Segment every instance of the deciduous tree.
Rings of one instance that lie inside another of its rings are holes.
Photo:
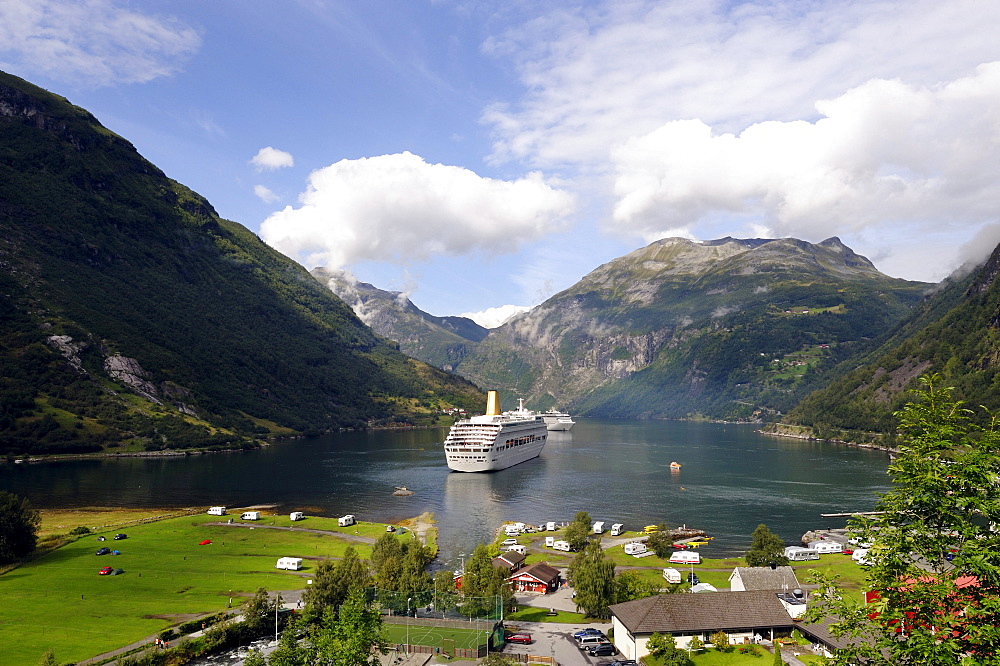
[[[755,567],[768,566],[772,563],[778,566],[788,565],[789,561],[784,554],[784,544],[781,538],[769,530],[765,524],[759,524],[752,534],[750,547],[745,556],[746,566]]]
[[[659,587],[641,576],[636,571],[624,571],[615,575],[614,582],[614,603],[620,603],[653,596],[659,593]]]
[[[995,663],[1000,647],[1000,533],[992,528],[1000,522],[1000,439],[995,420],[980,428],[969,417],[973,414],[951,398],[951,389],[941,387],[938,376],[921,377],[924,388],[917,400],[906,405],[898,414],[901,440],[895,460],[888,467],[892,488],[875,505],[880,514],[851,520],[850,527],[861,540],[872,543],[868,555],[868,584],[879,598],[871,604],[858,604],[855,593],[840,591],[834,580],[816,574],[813,581],[821,586],[808,617],[833,616],[832,631],[853,643],[835,656],[836,664],[858,663],[908,665],[980,664]]]
[[[34,550],[37,542],[37,533],[40,522],[40,513],[33,508],[27,499],[6,491],[0,491],[0,564],[13,562],[26,556]]]
[[[589,535],[592,528],[592,524],[589,512],[582,511],[577,513],[573,520],[567,527],[564,534],[564,539],[570,544],[570,548],[575,551],[581,551],[587,544]]]
[[[615,566],[606,556],[598,540],[590,544],[574,558],[569,571],[575,594],[575,604],[586,616],[598,618],[610,618],[609,606],[615,602]]]

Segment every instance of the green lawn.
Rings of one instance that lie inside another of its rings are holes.
[[[107,541],[99,542],[90,534],[0,576],[0,665],[36,663],[48,648],[53,650],[59,662],[77,661],[131,643],[196,615],[224,610],[231,602],[236,606],[257,589],[286,590],[303,588],[316,560],[305,559],[302,572],[279,571],[273,567],[280,556],[311,558],[340,557],[350,544],[365,558],[371,553],[369,544],[353,543],[330,535],[260,528],[273,520],[277,526],[288,517],[264,517],[255,529],[207,524],[221,518],[201,514],[128,527],[126,540],[112,541],[113,531],[106,533]],[[309,518],[294,526],[336,530],[336,519]],[[351,528],[362,534],[384,534],[384,526],[365,524]],[[117,576],[98,576],[98,570],[105,566],[119,567],[127,573]],[[121,550],[121,555],[94,556],[101,546]],[[209,545],[198,545],[205,538],[213,542]]]
[[[735,649],[729,652],[720,652],[713,649],[705,650],[692,655],[692,661],[697,666],[770,666],[773,659],[772,653],[758,647],[757,654],[740,654]],[[646,656],[645,663],[649,666],[661,666],[661,661]]]
[[[531,606],[521,606],[517,612],[506,614],[504,619],[509,621],[542,622],[583,623],[585,617],[583,614],[563,611],[556,611],[556,616],[548,615],[550,609]]]

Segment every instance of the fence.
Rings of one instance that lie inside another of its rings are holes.
[[[440,654],[446,652],[457,658],[466,659],[477,659],[485,657],[495,645],[502,645],[503,639],[503,627],[501,622],[489,619],[458,620],[409,617],[405,616],[383,616],[383,623],[398,625],[407,625],[413,627],[437,627],[459,629],[475,629],[481,631],[491,631],[490,635],[493,640],[488,644],[482,644],[473,649],[450,647],[446,650],[441,646],[416,645],[401,643],[397,645],[396,650],[408,653],[433,654]]]

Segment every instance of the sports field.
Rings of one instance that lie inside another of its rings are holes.
[[[60,664],[77,661],[135,642],[189,618],[237,606],[261,586],[271,591],[303,589],[310,572],[315,570],[317,559],[304,559],[301,572],[275,570],[276,559],[285,556],[308,558],[340,557],[350,545],[367,559],[371,546],[367,543],[349,541],[335,535],[267,528],[273,521],[275,526],[290,525],[287,516],[264,516],[253,528],[208,524],[230,518],[198,514],[104,532],[107,541],[97,542],[97,534],[86,536],[0,576],[0,666],[34,664],[51,648]],[[364,536],[384,534],[383,525],[369,523],[338,529],[336,520],[310,517],[294,526]],[[104,566],[124,569],[123,575],[97,575]],[[121,555],[94,555],[100,546],[120,550]],[[116,531],[126,532],[129,538],[118,541],[111,539]]]
[[[387,639],[390,645],[401,644],[407,644],[407,630],[408,632],[408,644],[437,647],[442,646],[445,640],[454,640],[454,648],[474,649],[479,645],[485,644],[491,629],[463,629],[447,627],[435,627],[411,625],[385,624]]]

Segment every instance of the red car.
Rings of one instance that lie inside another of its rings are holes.
[[[113,569],[112,567],[108,566],[101,568],[99,572],[99,575],[109,575],[112,573]]]
[[[515,643],[530,644],[532,641],[531,635],[526,633],[515,633],[517,634],[512,634],[506,637],[506,641]]]

